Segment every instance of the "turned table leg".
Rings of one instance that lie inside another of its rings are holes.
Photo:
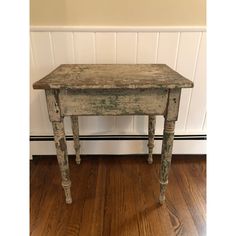
[[[57,158],[60,169],[62,181],[62,186],[65,192],[66,202],[67,204],[71,204],[72,203],[71,192],[70,187],[71,189],[71,184],[69,171],[69,167],[67,151],[67,147],[65,138],[65,134],[64,129],[63,120],[61,121],[52,121],[52,124],[54,133],[54,137],[57,155]]]
[[[154,145],[155,132],[156,116],[150,115],[148,117],[148,146],[147,144],[149,153],[148,158],[147,160],[149,164],[152,164],[153,162],[153,156],[152,156]]]
[[[71,117],[72,129],[74,142],[74,146],[76,155],[76,163],[79,164],[81,163],[80,150],[79,133],[79,129],[78,116],[72,115]]]
[[[165,118],[163,136],[162,147],[161,156],[160,177],[160,193],[159,200],[161,204],[163,204],[165,200],[165,193],[167,188],[168,180],[168,176],[171,163],[173,145],[174,137],[175,121],[177,121],[178,115],[180,98],[181,94],[181,89],[177,88],[173,89],[169,89],[168,100],[165,114],[164,115]]]
[[[169,169],[171,164],[172,152],[174,136],[175,121],[169,121],[165,120],[163,137],[162,148],[161,160],[160,175],[160,193],[159,200],[161,204],[163,204],[165,200],[165,192],[167,187],[168,181],[168,177]]]

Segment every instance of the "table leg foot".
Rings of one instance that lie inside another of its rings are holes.
[[[66,203],[69,204],[73,203],[72,202],[71,191],[71,181],[65,181],[67,182],[62,182],[62,186],[64,190],[66,199]]]
[[[159,202],[162,206],[165,202],[165,196],[160,196],[159,198]]]
[[[80,156],[79,159],[76,155],[76,162],[79,166],[81,162],[81,160]]]
[[[162,206],[163,205],[165,201],[165,192],[167,187],[167,183],[165,184],[160,183],[160,189],[159,202]]]
[[[149,154],[149,156],[147,160],[148,164],[152,164],[153,163],[153,159],[152,155]]]

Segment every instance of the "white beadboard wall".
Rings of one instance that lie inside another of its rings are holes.
[[[60,64],[65,63],[128,63],[132,64],[147,63],[164,63],[166,64],[194,82],[194,89],[182,89],[179,117],[176,123],[176,135],[206,134],[206,33],[204,27],[155,27],[145,27],[139,28],[125,27],[61,27],[32,27],[30,34],[30,115],[30,135],[36,136],[45,135],[52,135],[52,129],[48,118],[46,105],[44,91],[36,90],[32,90],[32,84],[47,74]],[[79,117],[81,135],[114,134],[147,134],[147,117],[143,116],[123,116],[115,117],[108,116],[104,117]],[[81,152],[84,154],[122,154],[147,153],[146,141],[131,140],[133,141],[81,141],[82,147]],[[206,140],[175,140],[173,153],[187,154],[196,154],[206,153]],[[55,149],[52,141],[33,141],[30,143],[31,155],[44,154],[55,154]],[[162,134],[163,124],[163,117],[157,117],[156,134]],[[71,130],[69,119],[66,116],[65,121],[66,134],[71,135]],[[160,153],[160,142],[156,141],[156,146],[153,152]],[[68,142],[68,152],[73,154],[72,142]]]

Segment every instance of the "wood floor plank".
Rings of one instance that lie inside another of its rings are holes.
[[[90,222],[83,222],[85,215],[84,209],[87,209],[87,202],[92,198],[94,198],[93,183],[96,177],[93,176],[96,176],[98,163],[96,159],[93,160],[84,158],[79,166],[74,161],[73,164],[74,168],[72,170],[71,177],[74,173],[76,175],[72,179],[72,191],[73,203],[68,207],[72,207],[72,210],[69,219],[67,227],[62,235],[82,235],[80,232],[84,230],[84,226],[83,223],[86,224],[89,229]],[[93,206],[90,207],[93,209]]]
[[[133,159],[129,166],[130,166],[130,171],[129,169],[125,170],[125,171],[129,177],[130,181],[130,185],[133,189],[133,193],[130,200],[135,203],[135,207],[137,214],[137,221],[139,229],[139,235],[159,235],[163,234],[163,226],[160,221],[158,211],[155,211],[158,207],[157,201],[153,195],[152,189],[150,185],[150,178],[151,166],[147,164],[146,158],[142,157],[140,158]],[[141,165],[142,171],[139,170]],[[167,223],[168,225],[168,220]]]
[[[92,222],[90,229],[90,235],[98,236],[102,236],[104,234],[103,233],[104,211],[100,209],[104,209],[105,204],[106,186],[106,178],[107,172],[106,167],[106,163],[104,163],[104,161],[99,158],[98,170],[97,175],[96,186],[96,190],[95,188],[96,193],[94,201],[94,207],[92,217]]]
[[[190,212],[193,220],[196,226],[199,235],[204,235],[206,234],[205,221],[205,199],[201,196],[200,191],[200,185],[198,188],[198,183],[196,183],[197,179],[195,179],[195,181],[191,178],[189,173],[185,169],[184,164],[180,165],[177,165],[175,169],[174,167],[173,170],[174,174],[180,188],[183,196]]]
[[[56,189],[58,189],[58,186],[53,185],[52,181],[54,177],[53,171],[50,169],[54,169],[53,164],[56,168],[55,161],[51,160],[47,161],[43,160],[40,170],[38,165],[38,175],[34,175],[34,184],[31,184],[31,202],[32,200],[37,207],[33,207],[32,204],[30,208],[31,224],[31,235],[47,235],[48,225],[50,221],[48,223],[48,219],[50,215],[50,209],[53,209],[53,205],[54,197],[56,197],[55,192]]]
[[[60,173],[55,156],[37,158],[31,161],[30,174],[30,234],[33,236],[45,235],[52,236],[56,235],[61,236],[67,235],[90,236],[137,236],[141,235],[143,236],[198,235],[200,236],[205,235],[205,213],[206,162],[204,158],[184,157],[173,157],[172,166],[170,172],[168,189],[166,195],[166,203],[162,206],[158,205],[159,188],[159,178],[160,156],[155,157],[153,165],[148,165],[146,161],[146,156],[142,155],[136,156],[84,156],[82,163],[78,166],[75,162],[75,157],[69,157],[72,186],[72,193],[73,203],[70,205],[65,204],[64,194],[61,186]]]
[[[176,162],[175,158],[173,158],[172,165],[170,169],[169,176],[169,182],[166,194],[166,203],[173,227],[176,235],[189,235],[193,236],[198,235],[198,233],[190,212],[183,196],[180,188],[176,179],[174,175],[174,170],[176,167]],[[160,161],[159,164],[160,166]],[[158,169],[159,171],[159,166]]]
[[[97,232],[96,227],[98,225],[95,225],[96,221],[96,217],[94,217],[94,213],[99,213],[94,211],[97,207],[98,199],[99,201],[100,196],[97,195],[96,186],[97,188],[96,184],[98,183],[100,184],[102,180],[98,178],[98,166],[99,159],[95,159],[93,160],[89,160],[91,163],[91,167],[92,167],[89,172],[89,175],[87,179],[87,186],[85,190],[84,191],[86,192],[84,204],[83,206],[81,220],[80,225],[80,229],[78,233],[78,235],[95,235],[95,236],[99,235],[99,231],[101,232],[101,228],[100,231],[98,227],[98,231]],[[90,227],[87,227],[89,223]],[[92,163],[95,162],[94,164]]]
[[[183,169],[187,172],[189,176],[192,180],[195,185],[195,187],[197,182],[197,186],[199,193],[200,193],[203,200],[206,199],[206,170],[205,159],[203,158],[200,160],[195,160],[190,162],[186,160],[184,160]],[[180,163],[177,164],[181,165]]]
[[[107,167],[108,175],[106,198],[105,210],[104,219],[104,235],[116,235],[114,236],[123,235],[139,235],[139,230],[137,220],[137,215],[135,209],[135,203],[131,197],[133,195],[133,191],[131,183],[132,181],[128,175],[129,169],[130,171],[129,163],[126,164],[125,167],[120,164],[124,161],[118,158],[114,158],[109,160]]]

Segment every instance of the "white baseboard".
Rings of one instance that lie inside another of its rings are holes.
[[[148,150],[147,149],[147,141],[145,140],[94,140],[96,141],[91,140],[87,141],[81,141],[81,154],[90,154],[107,155],[138,154],[146,154]],[[174,140],[173,154],[206,154],[206,140]],[[30,152],[31,156],[36,155],[56,155],[55,147],[53,141],[30,141]],[[161,146],[162,140],[155,140],[155,144],[154,151],[155,154],[161,154]],[[73,141],[67,141],[68,151],[69,155],[75,153],[73,147]]]

